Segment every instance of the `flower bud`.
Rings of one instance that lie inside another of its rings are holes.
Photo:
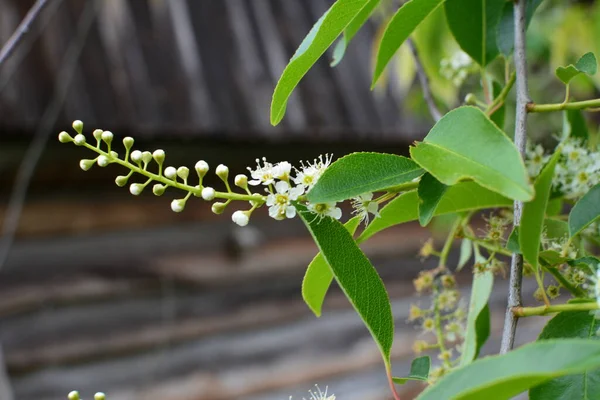
[[[202,189],[201,195],[204,200],[209,201],[213,200],[215,197],[215,190],[211,187],[206,187]]]
[[[101,140],[102,138],[103,131],[101,129],[97,129],[93,131],[93,137],[97,140]]]
[[[128,181],[129,177],[127,176],[121,175],[116,177],[115,182],[117,186],[122,187],[126,185]]]
[[[82,159],[79,164],[80,168],[84,171],[88,171],[96,162],[96,160],[94,159]]]
[[[131,154],[131,160],[137,163],[141,161],[142,157],[142,152],[138,150],[134,150]]]
[[[112,157],[117,158],[119,157],[118,153],[114,151],[111,151],[110,154]]]
[[[73,129],[79,134],[82,134],[83,128],[83,122],[79,120],[75,120],[72,124]]]
[[[141,157],[144,164],[148,164],[152,159],[152,155],[149,151],[145,151],[143,152]]]
[[[477,101],[477,97],[472,93],[470,93],[465,96],[465,104],[470,105],[476,105]]]
[[[136,183],[130,185],[130,191],[133,195],[137,196],[141,194],[144,188],[144,185]]]
[[[103,155],[100,155],[97,159],[97,164],[101,167],[106,167],[110,162],[109,158]]]
[[[177,170],[173,167],[171,165],[164,170],[164,176],[171,180],[175,179],[177,174]]]
[[[177,169],[177,174],[181,179],[185,180],[188,178],[189,174],[189,170],[187,167],[183,166]]]
[[[123,144],[124,146],[127,150],[131,149],[134,143],[134,139],[131,137],[125,137],[123,140]]]
[[[232,214],[232,221],[238,225],[242,227],[248,225],[249,221],[249,212],[239,211],[240,210],[236,211]]]
[[[215,204],[214,202],[211,208],[212,212],[216,214],[222,214],[224,211],[226,207],[226,204],[221,202],[216,202]]]
[[[71,391],[68,395],[68,399],[71,400],[80,400],[80,397],[79,392],[75,391]]]
[[[101,392],[97,392],[94,396],[94,400],[106,400],[106,396],[105,394]]]
[[[238,175],[236,175],[234,182],[236,186],[237,186],[243,189],[247,189],[248,187],[248,179],[246,175],[240,174]]]
[[[112,132],[108,131],[105,131],[101,133],[101,137],[104,142],[110,145],[113,139],[113,135]],[[96,132],[95,130],[94,132]]]
[[[157,196],[159,196],[163,195],[167,187],[167,186],[160,184],[155,184],[153,187],[153,194]]]
[[[216,169],[216,173],[223,181],[227,181],[229,171],[228,167],[222,164],[220,164]]]
[[[209,169],[209,165],[203,160],[199,160],[195,165],[195,169],[200,178],[202,178],[205,176]]]
[[[74,143],[79,146],[81,146],[86,143],[86,139],[84,135],[82,134],[77,134],[74,139]]]
[[[58,136],[58,140],[62,143],[66,143],[74,141],[73,140],[73,139],[67,132],[63,131],[61,132],[60,132]]]
[[[186,203],[186,199],[174,199],[171,203],[171,210],[178,213],[183,211],[185,207]]]
[[[163,161],[164,163],[165,156],[165,152],[161,149],[156,149],[152,154],[152,155],[154,159],[157,164],[162,165]]]

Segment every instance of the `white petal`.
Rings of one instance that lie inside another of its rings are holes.
[[[280,181],[275,184],[275,188],[278,194],[285,194],[289,189],[289,185],[287,182],[283,181]]]
[[[296,211],[295,207],[292,206],[288,206],[286,209],[286,216],[287,218],[291,218],[295,217],[296,213]]]
[[[336,207],[334,208],[328,212],[328,215],[334,218],[334,219],[338,220],[341,218],[342,214],[342,212],[340,208],[338,207]]]

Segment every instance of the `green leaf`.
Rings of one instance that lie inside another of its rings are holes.
[[[506,248],[513,253],[517,254],[521,254],[521,251],[519,241],[519,231],[518,227],[515,227],[510,234],[506,244]]]
[[[467,239],[463,239],[461,243],[459,259],[456,270],[459,271],[463,268],[470,259],[472,255],[473,249],[473,244],[471,240]]]
[[[558,67],[555,72],[557,77],[565,84],[569,84],[572,79],[582,73],[589,75],[594,75],[597,71],[597,63],[595,55],[590,52],[585,54],[579,59],[575,65],[571,64],[565,67]]]
[[[369,0],[367,4],[362,9],[353,19],[344,31],[343,37],[338,41],[334,49],[332,62],[330,64],[331,68],[337,66],[342,60],[346,50],[350,42],[356,34],[366,22],[380,2],[380,0]]]
[[[587,141],[589,137],[589,132],[585,118],[581,110],[564,110],[563,113],[563,138],[571,137],[583,139],[585,141]]]
[[[419,204],[418,210],[420,226],[427,226],[431,220],[438,205],[448,188],[449,187],[436,180],[431,174],[427,173],[421,178],[418,188]]]
[[[547,217],[554,217],[558,216],[562,213],[563,205],[563,199],[559,197],[557,198],[550,198],[548,204],[546,212]]]
[[[525,260],[536,269],[538,268],[538,257],[545,216],[546,211],[556,164],[561,152],[556,152],[540,173],[535,182],[535,198],[531,201],[524,204],[519,232],[519,242],[522,253]]]
[[[562,376],[581,373],[587,370],[600,367],[600,341],[577,339],[565,339],[537,342],[526,345],[503,355],[487,357],[476,361],[466,366],[454,370],[424,391],[416,400],[438,400],[442,399],[463,400],[478,400],[483,399],[508,400],[522,392],[552,379]]]
[[[553,400],[564,399],[575,400],[600,399],[600,369],[592,369],[573,375],[564,376],[553,379],[535,387],[530,390],[530,400]],[[561,338],[582,338],[594,340],[600,339],[596,334],[599,327],[595,316],[586,311],[580,311],[576,312],[564,312],[558,314],[550,320],[543,330],[538,340],[542,341],[545,340]]]
[[[565,239],[568,235],[568,223],[562,220],[551,218],[547,218],[544,222],[544,231],[548,240],[558,240]]]
[[[514,44],[514,4],[511,0],[505,3],[496,31],[496,38],[499,51],[507,58],[512,52]],[[536,10],[543,0],[527,0],[526,19],[526,24],[528,26]]]
[[[446,17],[451,31],[456,40],[462,49],[481,66],[485,66],[492,61],[499,53],[498,47],[496,43],[496,28],[502,14],[505,0],[447,0],[445,4]]]
[[[466,106],[458,108],[446,114],[431,130],[422,143],[417,143],[415,147],[411,147],[410,152],[413,159],[442,183],[451,186],[462,180],[471,179],[482,186],[515,200],[527,201],[533,198],[533,189],[529,183],[525,167],[518,151],[512,142],[480,109]]]
[[[588,275],[595,274],[598,269],[600,269],[600,259],[592,256],[583,257],[573,260],[567,260],[568,264],[573,267],[585,270]]]
[[[401,7],[391,19],[382,37],[378,50],[376,58],[376,63],[371,88],[375,87],[376,83],[383,72],[385,68],[402,44],[423,20],[444,2],[444,0],[409,0],[401,6]]]
[[[571,211],[568,218],[569,232],[569,236],[573,237],[578,234],[588,226],[599,218],[600,218],[600,184],[597,184],[588,191],[575,205]]]
[[[472,210],[510,206],[514,203],[512,201],[496,193],[486,189],[472,182],[463,182],[449,188],[443,197],[433,215],[440,215]],[[362,233],[357,240],[361,242],[378,232],[392,226],[417,219],[418,217],[418,197],[416,191],[411,191],[402,194],[391,201],[384,207],[380,210],[380,217],[375,218]]]
[[[358,247],[348,230],[338,221],[330,217],[319,218],[300,204],[294,204],[301,218],[309,230],[331,270],[335,279],[365,324],[380,349],[387,367],[390,362],[390,352],[393,340],[394,326],[390,302],[388,295],[382,281],[377,272],[365,255]]]
[[[411,181],[425,173],[417,164],[408,158],[391,154],[375,153],[363,153],[354,153],[341,158],[328,167],[313,187],[307,194],[307,199],[313,203],[321,203],[346,200],[368,192],[374,192]]]
[[[317,317],[321,316],[324,299],[333,278],[333,274],[327,262],[321,253],[318,253],[308,266],[302,284],[302,296],[305,302],[311,310]],[[356,216],[344,224],[344,226],[352,236],[361,222],[360,217]]]
[[[540,252],[539,253],[539,257],[542,262],[547,266],[551,266],[561,264],[567,262],[568,258],[562,257],[560,253],[556,251],[552,250],[545,250]]]
[[[302,42],[284,70],[275,88],[272,100],[270,121],[273,125],[277,125],[283,118],[289,97],[299,82],[313,65],[347,27],[368,3],[368,0],[337,0],[317,22]]]
[[[460,366],[464,366],[472,362],[478,355],[481,348],[489,336],[490,332],[490,317],[488,305],[488,301],[492,291],[494,278],[491,271],[482,272],[474,275],[471,293],[467,324]]]
[[[401,385],[405,383],[410,380],[424,381],[426,382],[428,378],[431,364],[430,356],[423,356],[415,359],[411,362],[411,368],[409,376],[400,378],[396,377],[392,378],[394,382]]]

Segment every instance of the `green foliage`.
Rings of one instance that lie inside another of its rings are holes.
[[[354,153],[341,158],[330,165],[307,195],[308,200],[313,203],[321,203],[346,200],[368,192],[374,192],[409,182],[422,175],[424,171],[413,161],[408,158],[391,154],[373,153]]]
[[[380,0],[368,0],[367,4],[362,9],[353,19],[344,31],[343,36],[336,45],[334,49],[332,61],[330,65],[333,67],[337,66],[342,60],[349,44],[355,35],[366,22],[380,2]]]
[[[381,351],[385,363],[389,366],[390,358],[390,352],[393,340],[394,329],[393,318],[389,298],[382,281],[375,269],[367,258],[358,247],[348,230],[339,222],[330,217],[319,217],[309,211],[303,205],[295,204],[298,213],[313,237],[331,270],[335,279],[367,327]]]
[[[600,369],[589,369],[576,374],[556,378],[530,389],[530,400],[583,400],[600,398]],[[547,340],[561,338],[581,338],[595,340],[600,339],[596,334],[599,327],[597,319],[592,313],[585,311],[580,311],[576,312],[566,312],[560,313],[550,320],[543,330],[538,340]]]
[[[481,348],[489,336],[490,332],[490,316],[488,302],[490,296],[493,288],[494,277],[492,272],[488,270],[474,275],[471,291],[471,295],[465,336],[461,361],[461,366],[471,363],[478,355]]]
[[[538,264],[538,256],[545,215],[553,177],[556,164],[560,155],[558,151],[544,168],[536,180],[535,185],[535,198],[524,205],[522,214],[521,225],[519,229],[519,244],[525,260],[537,270]]]
[[[323,16],[316,23],[300,45],[283,72],[274,91],[271,106],[271,123],[276,126],[283,118],[289,97],[302,78],[336,39],[348,26],[367,4],[369,0],[337,0]]]
[[[473,58],[480,66],[485,66],[491,62],[499,53],[498,47],[496,41],[496,28],[502,14],[504,5],[507,3],[502,0],[447,0],[445,4],[446,17],[450,28],[455,38],[463,50]]]
[[[428,16],[438,7],[443,4],[444,0],[410,0],[401,6],[401,7],[392,18],[387,26],[380,43],[376,58],[376,63],[371,87],[373,88],[383,72],[385,68],[402,44],[424,19]]]
[[[487,357],[473,362],[467,366],[459,368],[446,375],[435,385],[428,387],[416,400],[437,400],[442,399],[465,400],[477,400],[484,399],[507,400],[526,390],[555,378],[563,376],[582,373],[587,370],[600,367],[600,341],[576,339],[567,339],[563,340],[551,340],[529,344],[503,355]]]
[[[571,64],[565,67],[558,67],[555,72],[557,77],[565,84],[569,84],[571,80],[580,74],[584,73],[590,76],[596,74],[597,70],[597,63],[595,55],[590,52],[585,54],[579,59],[575,65]]]
[[[400,378],[396,377],[393,378],[394,383],[402,385],[403,384],[410,380],[422,381],[426,382],[428,378],[431,365],[431,361],[429,356],[423,356],[415,359],[411,362],[411,366],[410,373],[407,377]]]
[[[504,3],[502,14],[496,28],[496,38],[498,50],[506,57],[510,56],[513,50],[514,40],[514,4],[511,0]],[[528,27],[535,12],[543,0],[527,0],[526,21]]]
[[[468,239],[463,239],[461,242],[459,259],[457,265],[457,271],[459,271],[465,266],[472,256],[473,252],[473,242]]]
[[[584,229],[599,218],[600,218],[600,184],[595,186],[585,195],[578,201],[569,214],[568,224],[570,237],[573,237],[578,234]]]
[[[325,296],[333,278],[333,274],[322,253],[318,253],[308,266],[302,284],[302,296],[305,302],[317,317],[321,317],[322,307]],[[344,226],[352,236],[360,223],[360,219],[358,216],[349,220]]]
[[[587,141],[589,137],[589,131],[585,119],[581,110],[565,110],[563,113],[563,137],[573,137],[582,139]]]
[[[448,188],[448,187],[437,180],[431,174],[427,173],[420,180],[418,188],[419,204],[418,208],[419,220],[420,226],[427,226],[431,220],[438,205]]]
[[[479,109],[472,107],[461,107],[448,113],[436,124],[423,141],[410,149],[411,157],[425,169],[445,185],[453,185],[462,180],[471,179],[480,185],[512,199],[526,201],[533,198],[533,189],[528,182],[524,164],[512,141]]]

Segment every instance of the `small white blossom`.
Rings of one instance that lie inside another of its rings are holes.
[[[328,202],[326,203],[308,204],[307,209],[315,213],[320,217],[329,216],[337,220],[341,219],[342,213],[340,208],[336,206],[336,202]]]
[[[249,184],[253,186],[257,186],[261,184],[268,186],[274,183],[273,164],[266,161],[266,158],[262,157],[263,165],[261,166],[259,159],[256,158],[257,168],[253,170],[248,167],[250,174],[253,179],[249,181]]]
[[[269,214],[273,219],[282,220],[286,218],[293,218],[296,214],[295,206],[291,205],[291,201],[297,200],[304,190],[301,186],[291,187],[286,181],[280,181],[275,184],[276,193],[268,194],[266,201],[266,205],[269,206]]]
[[[204,200],[209,201],[213,200],[215,197],[215,190],[211,187],[204,187],[201,192],[201,196]]]
[[[308,400],[336,400],[336,396],[332,394],[328,396],[328,388],[327,386],[324,392],[320,389],[318,385],[315,385],[316,389],[315,391],[309,390],[310,397]],[[292,400],[292,396],[290,396],[289,400]],[[303,400],[307,400],[306,398],[303,398]]]
[[[287,181],[289,178],[292,166],[289,162],[285,161],[284,161],[277,163],[272,169],[272,174],[274,178]]]
[[[296,169],[296,175],[293,181],[296,185],[302,185],[308,190],[317,183],[318,180],[323,173],[329,166],[331,164],[332,158],[332,154],[326,154],[324,159],[321,154],[318,159],[314,159],[312,163],[307,162],[306,165],[303,161],[301,164],[301,169]]]
[[[534,147],[528,143],[526,154],[526,164],[528,171],[530,177],[536,177],[541,171],[544,165],[546,164],[550,157],[544,154],[544,150],[542,146],[538,144]]]
[[[369,214],[373,214],[375,217],[379,217],[378,207],[378,203],[373,200],[373,193],[366,193],[356,197],[351,200],[351,204],[354,209],[353,213],[359,216],[361,221],[369,222]]]
[[[237,210],[239,211],[235,211],[232,215],[232,221],[238,225],[242,227],[248,225],[249,221],[249,216],[247,212],[241,211]]]

